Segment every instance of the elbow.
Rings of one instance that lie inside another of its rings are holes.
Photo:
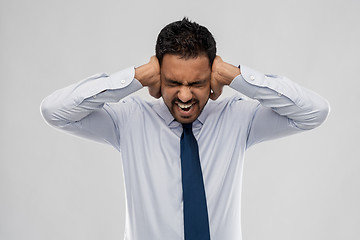
[[[52,108],[48,101],[47,102],[46,98],[44,99],[43,99],[40,105],[40,113],[43,118],[48,124],[53,125],[54,122],[52,116]]]
[[[323,101],[317,103],[316,106],[312,106],[313,110],[306,114],[302,120],[296,124],[298,128],[305,130],[310,130],[318,127],[324,123],[328,117],[330,112],[330,105],[327,100],[324,99]]]
[[[320,109],[319,107],[319,122],[318,126],[319,126],[323,123],[325,122],[329,115],[330,111],[330,105],[328,101],[324,100],[324,102],[321,107]]]
[[[57,117],[56,110],[57,109],[52,102],[46,98],[41,102],[40,107],[40,113],[45,121],[47,123],[52,126],[57,127],[61,126],[62,125],[62,121]]]
[[[321,125],[325,122],[329,115],[330,111],[330,103],[329,105],[328,101],[324,100],[322,104],[317,106],[317,110],[315,114],[315,120],[313,125],[315,126],[312,128],[315,128]]]

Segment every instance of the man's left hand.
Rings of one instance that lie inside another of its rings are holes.
[[[215,100],[221,95],[222,91],[224,85],[229,85],[235,77],[241,74],[240,69],[237,67],[223,61],[220,56],[216,56],[213,63],[212,67],[211,80],[211,87],[212,93],[211,91],[210,98],[213,100]]]

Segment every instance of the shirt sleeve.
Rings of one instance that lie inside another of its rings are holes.
[[[259,104],[255,110],[252,120],[249,125],[248,134],[247,147],[259,142],[292,134],[303,131],[312,129],[322,124],[326,119],[330,110],[329,102],[316,93],[299,85],[285,77],[274,75],[266,75],[241,64],[241,74],[236,77],[229,86],[240,92],[248,97],[259,101]]]
[[[42,115],[46,122],[52,126],[78,136],[101,142],[110,144],[120,151],[119,127],[118,125],[120,116],[114,111],[109,103],[114,103],[134,92],[142,88],[141,83],[134,78],[135,72],[134,67],[133,67],[108,75],[105,73],[96,74],[70,86],[57,90],[47,97],[41,102],[40,109]]]

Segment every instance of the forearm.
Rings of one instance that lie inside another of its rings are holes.
[[[271,75],[265,75],[259,72],[253,70],[245,66],[241,66],[241,75],[239,75],[231,82],[230,87],[253,99],[257,100],[264,106],[270,108],[275,112],[290,119],[297,128],[304,130],[315,128],[324,122],[329,112],[329,104],[325,99],[314,92],[305,88],[304,88],[284,77]]]
[[[41,104],[41,112],[45,120],[51,125],[61,127],[73,122],[79,121],[90,114],[92,112],[103,107],[104,103],[116,102],[135,91],[143,87],[141,85],[138,81],[134,80],[134,68],[129,68],[111,75],[103,74],[98,74],[64,88],[56,91],[44,99]]]

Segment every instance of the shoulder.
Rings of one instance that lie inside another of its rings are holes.
[[[248,98],[240,94],[237,93],[232,96],[224,98],[219,100],[213,101],[209,99],[209,100],[203,112],[201,117],[205,119],[209,118],[214,119],[218,119],[222,118],[231,119],[235,117],[241,116],[243,118],[251,118],[260,104],[259,102]]]
[[[118,109],[125,108],[132,108],[133,110],[146,108],[150,108],[154,105],[156,105],[157,101],[155,100],[152,101],[148,100],[136,95],[131,95],[122,99],[118,102],[116,103],[111,103],[107,105],[111,105],[110,106]]]
[[[104,108],[110,115],[114,115],[121,118],[123,120],[140,116],[147,112],[151,111],[152,107],[157,104],[156,101],[150,101],[146,100],[139,96],[133,95],[135,96],[129,96],[122,99],[118,102],[114,103],[105,103]]]
[[[259,102],[248,98],[247,97],[237,93],[233,95],[234,96],[224,98],[220,100],[216,100],[216,101],[209,100],[208,105],[209,105],[209,109],[214,110],[224,110],[239,109],[243,109],[243,110],[256,108],[259,104]]]

